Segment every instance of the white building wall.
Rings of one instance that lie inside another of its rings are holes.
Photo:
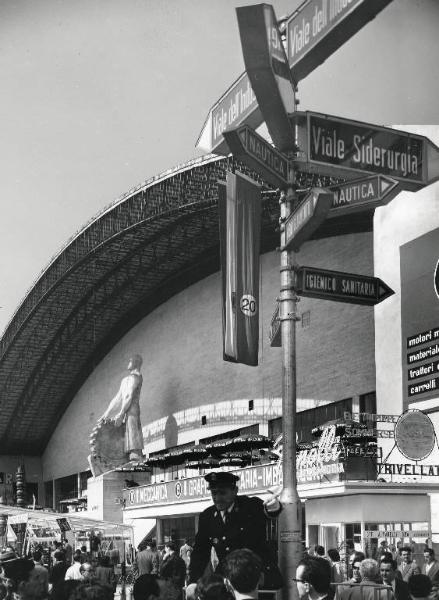
[[[374,220],[374,252],[375,276],[379,277],[394,290],[395,294],[375,307],[375,348],[376,372],[377,414],[401,414],[403,407],[402,388],[403,380],[401,315],[400,247],[405,244],[439,227],[439,181],[415,193],[402,192],[386,206],[376,209]],[[398,126],[397,128],[426,136],[439,146],[439,125],[419,125],[415,126]],[[394,448],[394,440],[381,440],[384,458],[391,453],[388,460],[393,463],[411,463]],[[424,402],[417,402],[411,406],[418,409],[439,408],[439,393],[438,397]],[[423,464],[439,464],[439,452],[437,447]],[[397,476],[393,481],[420,479],[419,477]],[[431,415],[437,433],[439,422],[438,415]]]
[[[281,348],[270,348],[268,333],[280,282],[278,253],[272,252],[261,256],[260,348],[258,368],[222,361],[221,283],[219,273],[212,275],[174,296],[141,321],[124,336],[94,370],[78,392],[60,421],[43,455],[44,481],[88,469],[89,435],[119,387],[130,355],[137,353],[144,357],[142,370],[144,381],[140,399],[142,423],[144,427],[159,419],[166,419],[162,449],[201,437],[202,429],[195,424],[183,432],[174,416],[182,411],[226,402],[279,399],[281,395]],[[305,328],[298,324],[297,346],[298,404],[307,408],[373,391],[375,387],[373,309],[366,307],[303,298],[299,306],[300,312],[310,311],[310,325]],[[306,242],[298,255],[300,264],[372,275],[372,233],[360,233]],[[231,414],[226,429],[235,429],[244,425],[241,414]]]

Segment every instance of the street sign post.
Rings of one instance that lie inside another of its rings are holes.
[[[280,150],[291,150],[293,145],[293,135],[292,126],[287,114],[294,112],[295,108],[295,85],[291,76],[287,58],[279,31],[273,7],[267,4],[240,7],[236,9],[245,66],[254,92],[271,137],[276,147]]]
[[[275,149],[269,142],[245,124],[232,130],[224,131],[224,137],[232,154],[251,168],[259,172],[264,179],[276,187],[284,189],[287,185],[290,169],[293,167],[287,157]]]
[[[260,110],[247,73],[243,73],[231,86],[211,109],[196,143],[196,147],[209,152],[226,155],[229,153],[228,147],[224,139],[223,134],[224,130],[231,127],[236,126],[244,122],[250,126],[255,128],[260,126],[263,122],[263,118]]]
[[[373,176],[346,182],[330,188],[334,194],[332,205],[327,218],[336,217],[342,214],[358,212],[375,208],[389,203],[400,191],[397,181],[382,175]]]
[[[353,179],[362,174],[373,174],[386,175],[397,181],[401,189],[415,191],[439,179],[439,148],[426,137],[399,130],[328,115],[306,111],[294,113],[291,120],[298,125],[298,151],[295,161],[302,171],[316,172],[322,175],[337,176]]]
[[[289,18],[287,22],[287,38],[288,60],[293,79],[297,82],[305,77],[324,61],[393,0],[352,0],[346,1],[306,0]]]
[[[264,5],[237,9],[243,52],[248,76],[241,76],[210,112],[197,145],[218,154],[225,150],[224,134],[234,154],[282,189],[279,200],[281,229],[279,313],[273,316],[271,338],[273,344],[279,344],[279,332],[276,326],[279,321],[282,347],[282,418],[283,452],[282,471],[283,481],[280,496],[282,507],[278,520],[279,564],[284,577],[282,600],[295,600],[298,594],[293,575],[302,555],[301,503],[297,490],[296,455],[296,427],[297,397],[296,354],[297,288],[304,295],[330,298],[339,301],[373,305],[393,293],[380,279],[314,269],[314,281],[332,282],[313,285],[312,272],[308,278],[304,268],[296,268],[294,253],[321,223],[334,203],[335,196],[332,190],[315,189],[293,210],[297,200],[296,168],[305,166],[305,170],[353,179],[364,175],[388,175],[405,185],[404,189],[418,189],[426,178],[439,180],[439,149],[407,134],[381,128],[375,138],[375,126],[365,132],[369,137],[372,128],[372,147],[367,146],[369,138],[362,138],[363,131],[353,133],[349,144],[335,131],[331,137],[325,115],[314,114],[324,121],[315,125],[311,136],[310,113],[295,113],[290,120],[289,115],[296,108],[295,85],[385,7],[392,0],[306,0],[288,21],[287,36],[289,61],[285,56],[272,6]],[[300,149],[292,169],[284,156],[250,130],[262,124],[264,118],[278,151]],[[251,89],[257,101],[241,111],[238,99],[246,82],[251,82]],[[365,124],[338,120],[346,125],[353,124],[364,128]],[[245,124],[235,132],[225,130]],[[385,171],[381,163],[387,161]]]
[[[341,302],[372,306],[382,301],[395,292],[380,279],[374,277],[317,268],[302,266],[297,269],[297,293],[302,296],[321,299],[326,299]]]
[[[285,240],[284,247],[291,250],[297,251],[300,247],[313,233],[325,219],[333,202],[334,196],[332,192],[324,188],[312,188],[301,203],[293,210],[284,225]]]

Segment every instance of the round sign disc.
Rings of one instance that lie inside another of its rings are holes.
[[[242,313],[246,316],[252,317],[257,314],[257,302],[255,296],[248,294],[246,294],[241,297],[240,302],[240,308]]]
[[[430,455],[434,447],[435,441],[435,436],[434,427],[429,417],[419,410],[411,410],[400,416],[395,427],[395,442],[398,449],[407,459],[417,461],[421,460]]]
[[[439,259],[438,262],[437,262],[434,274],[434,288],[437,296],[439,299]]]

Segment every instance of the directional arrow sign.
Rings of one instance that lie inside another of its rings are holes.
[[[287,22],[287,36],[288,60],[294,80],[297,82],[305,77],[326,59],[391,2],[390,0],[306,0],[301,5],[291,16]]]
[[[355,180],[340,184],[331,188],[334,194],[332,205],[327,218],[335,217],[341,214],[358,212],[384,205],[391,201],[400,191],[397,181],[385,176],[379,175],[369,177]]]
[[[394,293],[381,279],[373,277],[342,272],[308,267],[300,267],[297,271],[297,293],[302,296],[372,306],[380,302]]]
[[[286,156],[279,152],[267,141],[245,124],[233,130],[225,131],[223,135],[233,155],[241,160],[249,167],[259,172],[263,178],[275,186],[281,188],[285,188],[289,177],[290,163]]]
[[[243,53],[246,70],[271,137],[276,147],[280,150],[292,149],[294,145],[294,134],[288,115],[295,110],[295,101],[294,84],[291,75],[273,7],[267,4],[240,7],[236,9]]]
[[[296,112],[292,117],[292,121],[298,124],[298,141],[299,151],[295,160],[299,164],[301,170],[332,176],[337,176],[353,179],[363,173],[387,175],[398,182],[401,189],[408,190],[417,190],[439,179],[439,149],[427,137],[394,129],[312,112]]]
[[[300,204],[291,214],[285,223],[284,234],[284,248],[292,249],[297,251],[300,247],[313,233],[325,219],[332,204],[333,200],[333,193],[323,188],[312,188],[311,191]]]
[[[247,73],[243,73],[231,86],[212,108],[209,113],[199,137],[196,143],[196,146],[208,152],[212,152],[225,155],[229,153],[228,147],[224,139],[223,134],[224,130],[231,127],[236,126],[244,122],[250,126],[255,128],[260,126],[263,122],[263,118],[260,110]]]

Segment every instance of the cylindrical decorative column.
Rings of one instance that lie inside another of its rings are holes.
[[[7,514],[0,514],[0,541],[1,547],[5,547],[6,546],[7,538],[7,521],[8,517]]]
[[[16,476],[16,505],[19,507],[25,507],[25,478],[24,465],[20,465],[17,469]]]

